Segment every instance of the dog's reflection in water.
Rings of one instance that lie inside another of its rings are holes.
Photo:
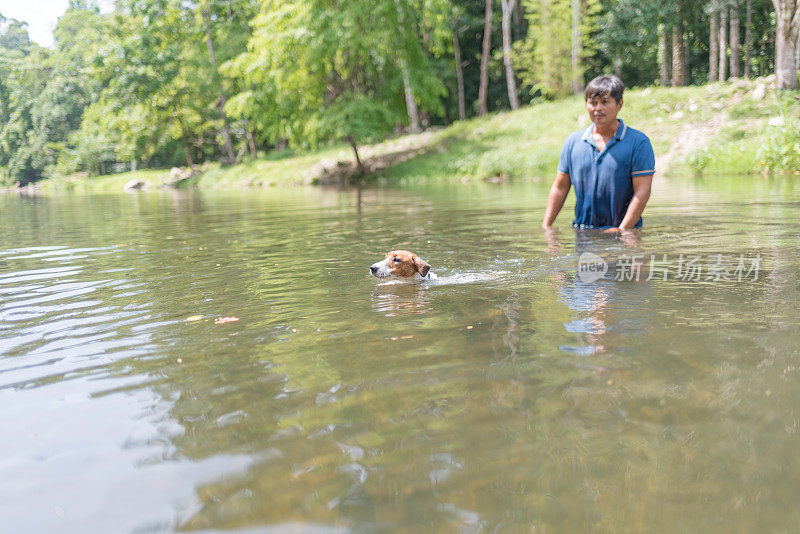
[[[432,310],[429,293],[426,289],[418,284],[401,282],[393,283],[377,284],[372,294],[372,310],[390,317],[413,314],[425,314]]]

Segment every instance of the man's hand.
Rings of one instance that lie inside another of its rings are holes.
[[[547,241],[547,246],[546,251],[551,254],[555,254],[559,252],[561,247],[558,237],[558,229],[551,227],[546,227],[543,232],[546,243]]]
[[[614,234],[618,235],[619,239],[626,245],[632,247],[637,247],[641,244],[639,236],[634,230],[626,229],[618,227],[614,227],[603,230],[603,233]]]

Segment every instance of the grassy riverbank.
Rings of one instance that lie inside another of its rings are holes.
[[[763,148],[776,136],[791,135],[798,108],[797,93],[776,94],[770,80],[759,79],[681,88],[648,88],[627,91],[621,118],[650,137],[657,155],[657,171],[663,174],[689,172],[743,174],[762,172]],[[415,135],[404,136],[362,149],[362,157],[372,170],[368,180],[397,183],[407,183],[433,180],[459,182],[551,179],[563,140],[570,132],[588,125],[581,96],[558,101],[538,103],[513,112],[505,112],[457,123],[446,128]],[[180,185],[210,188],[281,186],[337,181],[348,174],[353,161],[352,151],[344,144],[301,154],[288,151],[272,153],[234,166],[209,165],[198,174],[182,180]],[[108,176],[55,178],[39,183],[43,190],[63,190],[118,191],[132,181],[142,182],[145,188],[156,188],[175,180],[168,170],[145,170]],[[790,157],[782,170],[796,171]]]

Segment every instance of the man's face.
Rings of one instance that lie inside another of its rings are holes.
[[[600,127],[616,125],[617,116],[623,105],[622,99],[618,102],[609,94],[605,94],[587,99],[586,104],[586,108],[590,118],[594,124]]]

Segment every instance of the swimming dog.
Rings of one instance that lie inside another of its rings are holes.
[[[430,271],[431,265],[412,252],[405,250],[395,250],[388,253],[383,261],[377,262],[370,266],[370,271],[372,275],[378,278],[390,278],[414,280],[432,280],[438,278]]]

